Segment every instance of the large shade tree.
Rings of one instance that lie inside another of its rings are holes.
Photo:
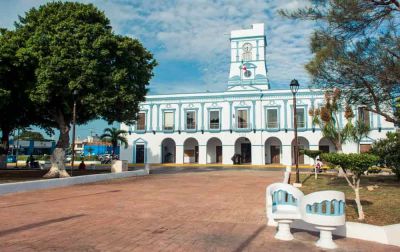
[[[311,38],[311,50],[315,55],[305,67],[312,76],[313,83],[316,87],[329,89],[336,88],[343,90],[343,98],[350,104],[366,106],[368,110],[382,115],[387,121],[396,123],[400,121],[393,111],[395,98],[400,94],[400,40],[399,36],[400,28],[400,0],[321,0],[317,1],[311,0],[309,7],[302,8],[295,11],[280,10],[281,15],[293,18],[317,21],[315,31]]]
[[[1,141],[0,158],[5,160],[9,147],[9,137],[12,131],[16,128],[26,127],[32,124],[35,124],[38,118],[35,115],[35,110],[30,101],[28,95],[27,88],[33,85],[34,79],[34,74],[33,61],[22,48],[24,44],[24,40],[18,33],[4,29],[0,29],[0,116],[0,128],[2,136]],[[5,164],[5,161],[0,163]]]
[[[51,157],[52,166],[45,177],[64,177],[69,176],[64,165],[65,150],[69,145],[69,136],[72,119],[72,110],[74,99],[77,103],[77,124],[83,124],[95,119],[104,119],[110,123],[115,121],[132,124],[136,118],[139,103],[143,101],[147,90],[146,86],[153,75],[153,69],[156,64],[151,53],[143,47],[138,40],[114,34],[107,17],[93,5],[70,2],[53,2],[30,10],[16,22],[16,32],[25,39],[24,49],[35,62],[35,85],[29,89],[29,99],[40,112],[41,124],[47,127],[53,127],[59,130],[59,138],[55,149]]]

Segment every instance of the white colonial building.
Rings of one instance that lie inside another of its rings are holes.
[[[180,94],[148,95],[145,102],[141,104],[138,122],[133,126],[121,125],[122,129],[128,130],[129,147],[121,150],[121,159],[127,160],[131,163],[194,163],[205,164],[212,163],[233,164],[231,159],[234,154],[240,154],[243,163],[258,165],[269,164],[278,164],[289,165],[294,163],[293,153],[294,145],[293,109],[292,94],[290,90],[275,90],[270,88],[267,76],[265,50],[267,45],[264,30],[264,24],[255,24],[249,29],[231,31],[230,39],[231,53],[230,71],[227,89],[221,92],[184,93]],[[322,105],[324,97],[323,92],[307,89],[300,89],[297,94],[297,118],[299,142],[301,148],[335,152],[334,146],[330,141],[323,137],[319,128],[313,124],[308,112],[310,108],[315,108]],[[371,131],[368,137],[361,142],[361,149],[367,148],[376,139],[384,137],[387,131],[395,130],[393,124],[386,122],[382,117],[354,107],[356,117],[370,123]],[[352,142],[343,147],[343,152],[357,152],[357,145]],[[311,164],[312,160],[300,155],[299,162],[305,164]],[[339,119],[341,125],[345,125],[346,120],[343,113]]]

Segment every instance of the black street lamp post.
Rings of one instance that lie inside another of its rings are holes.
[[[77,90],[74,90],[73,93],[73,119],[72,140],[72,147],[71,164],[71,177],[73,173],[74,162],[75,160],[75,135],[76,117],[76,97],[78,93]]]
[[[293,79],[290,84],[290,88],[293,95],[293,99],[294,123],[294,131],[295,139],[294,154],[296,170],[296,179],[295,183],[300,183],[299,173],[298,160],[299,156],[299,152],[297,130],[297,117],[296,98],[296,92],[297,94],[299,88],[299,84],[297,80],[295,79]]]
[[[15,166],[16,168],[18,167],[18,163],[19,147],[19,142],[20,132],[20,128],[18,128],[17,133],[18,139],[17,137],[16,146],[15,156],[16,160]],[[15,142],[14,145],[15,147]]]

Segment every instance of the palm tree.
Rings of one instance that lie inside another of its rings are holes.
[[[128,146],[128,141],[125,135],[127,132],[128,131],[118,129],[113,127],[114,128],[106,128],[105,127],[104,132],[100,137],[101,140],[109,142],[112,144],[112,155],[114,155],[119,142],[122,144],[120,145],[124,144],[124,148],[127,148]]]
[[[319,125],[321,129],[322,135],[331,141],[334,145],[337,152],[340,153],[342,152],[342,145],[350,138],[353,126],[351,121],[354,116],[350,106],[346,106],[345,117],[348,121],[344,127],[340,127],[339,118],[340,112],[339,107],[341,106],[340,102],[341,92],[339,89],[333,89],[335,90],[325,92],[325,104],[320,108],[313,109],[313,107],[309,112],[310,116],[312,116],[312,121],[313,125]]]
[[[362,140],[364,137],[368,137],[370,130],[370,126],[366,123],[360,120],[358,120],[355,125],[351,133],[351,137],[353,141],[357,143],[357,153],[360,153],[360,144]]]

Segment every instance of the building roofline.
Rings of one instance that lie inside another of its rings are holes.
[[[290,89],[270,89],[268,90],[256,90],[242,91],[244,90],[234,91],[201,92],[183,93],[178,93],[164,94],[150,95],[146,96],[146,101],[159,100],[175,98],[176,99],[184,99],[219,98],[225,97],[244,96],[259,96],[262,94],[267,96],[270,95],[274,96],[279,95],[292,95]],[[312,93],[316,95],[322,94],[322,89],[316,89],[304,88],[298,90],[298,95],[306,95]]]

